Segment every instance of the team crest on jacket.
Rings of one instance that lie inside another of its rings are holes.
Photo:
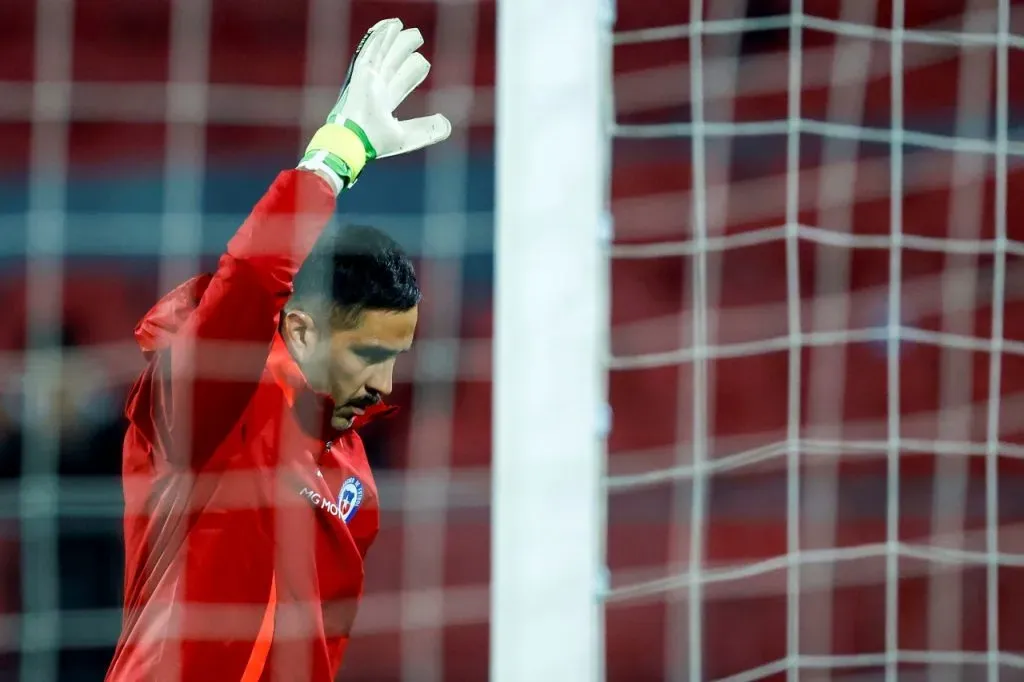
[[[359,479],[353,476],[345,480],[341,487],[338,503],[342,520],[347,524],[355,514],[359,508],[363,500],[364,491],[363,486]]]

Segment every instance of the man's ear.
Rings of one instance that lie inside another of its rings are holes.
[[[309,313],[299,310],[286,310],[283,314],[282,334],[293,356],[300,361],[309,359],[313,354],[319,338],[319,330],[313,317]]]

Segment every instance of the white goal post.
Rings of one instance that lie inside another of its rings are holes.
[[[607,190],[608,136],[605,104],[609,100],[610,4],[607,0],[498,0],[496,259],[492,512],[491,679],[495,682],[533,682],[539,679],[596,682],[603,677],[602,591],[605,499],[603,491],[607,334]]]

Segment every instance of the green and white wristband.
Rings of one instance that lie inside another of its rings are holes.
[[[300,169],[316,172],[327,181],[336,195],[355,182],[351,169],[343,160],[328,151],[321,149],[307,152],[296,167]]]
[[[320,128],[311,140],[297,168],[315,171],[327,179],[337,194],[354,184],[368,161],[373,159],[376,154],[360,127],[349,121],[342,124],[328,123]]]

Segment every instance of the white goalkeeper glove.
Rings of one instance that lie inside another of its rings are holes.
[[[368,161],[414,151],[446,139],[452,130],[449,120],[441,114],[400,121],[392,113],[427,76],[431,64],[417,51],[424,41],[418,29],[404,29],[400,19],[388,19],[379,22],[366,33],[357,47],[338,100],[325,123],[312,138],[298,167],[318,172],[330,182],[337,193],[354,183]]]

